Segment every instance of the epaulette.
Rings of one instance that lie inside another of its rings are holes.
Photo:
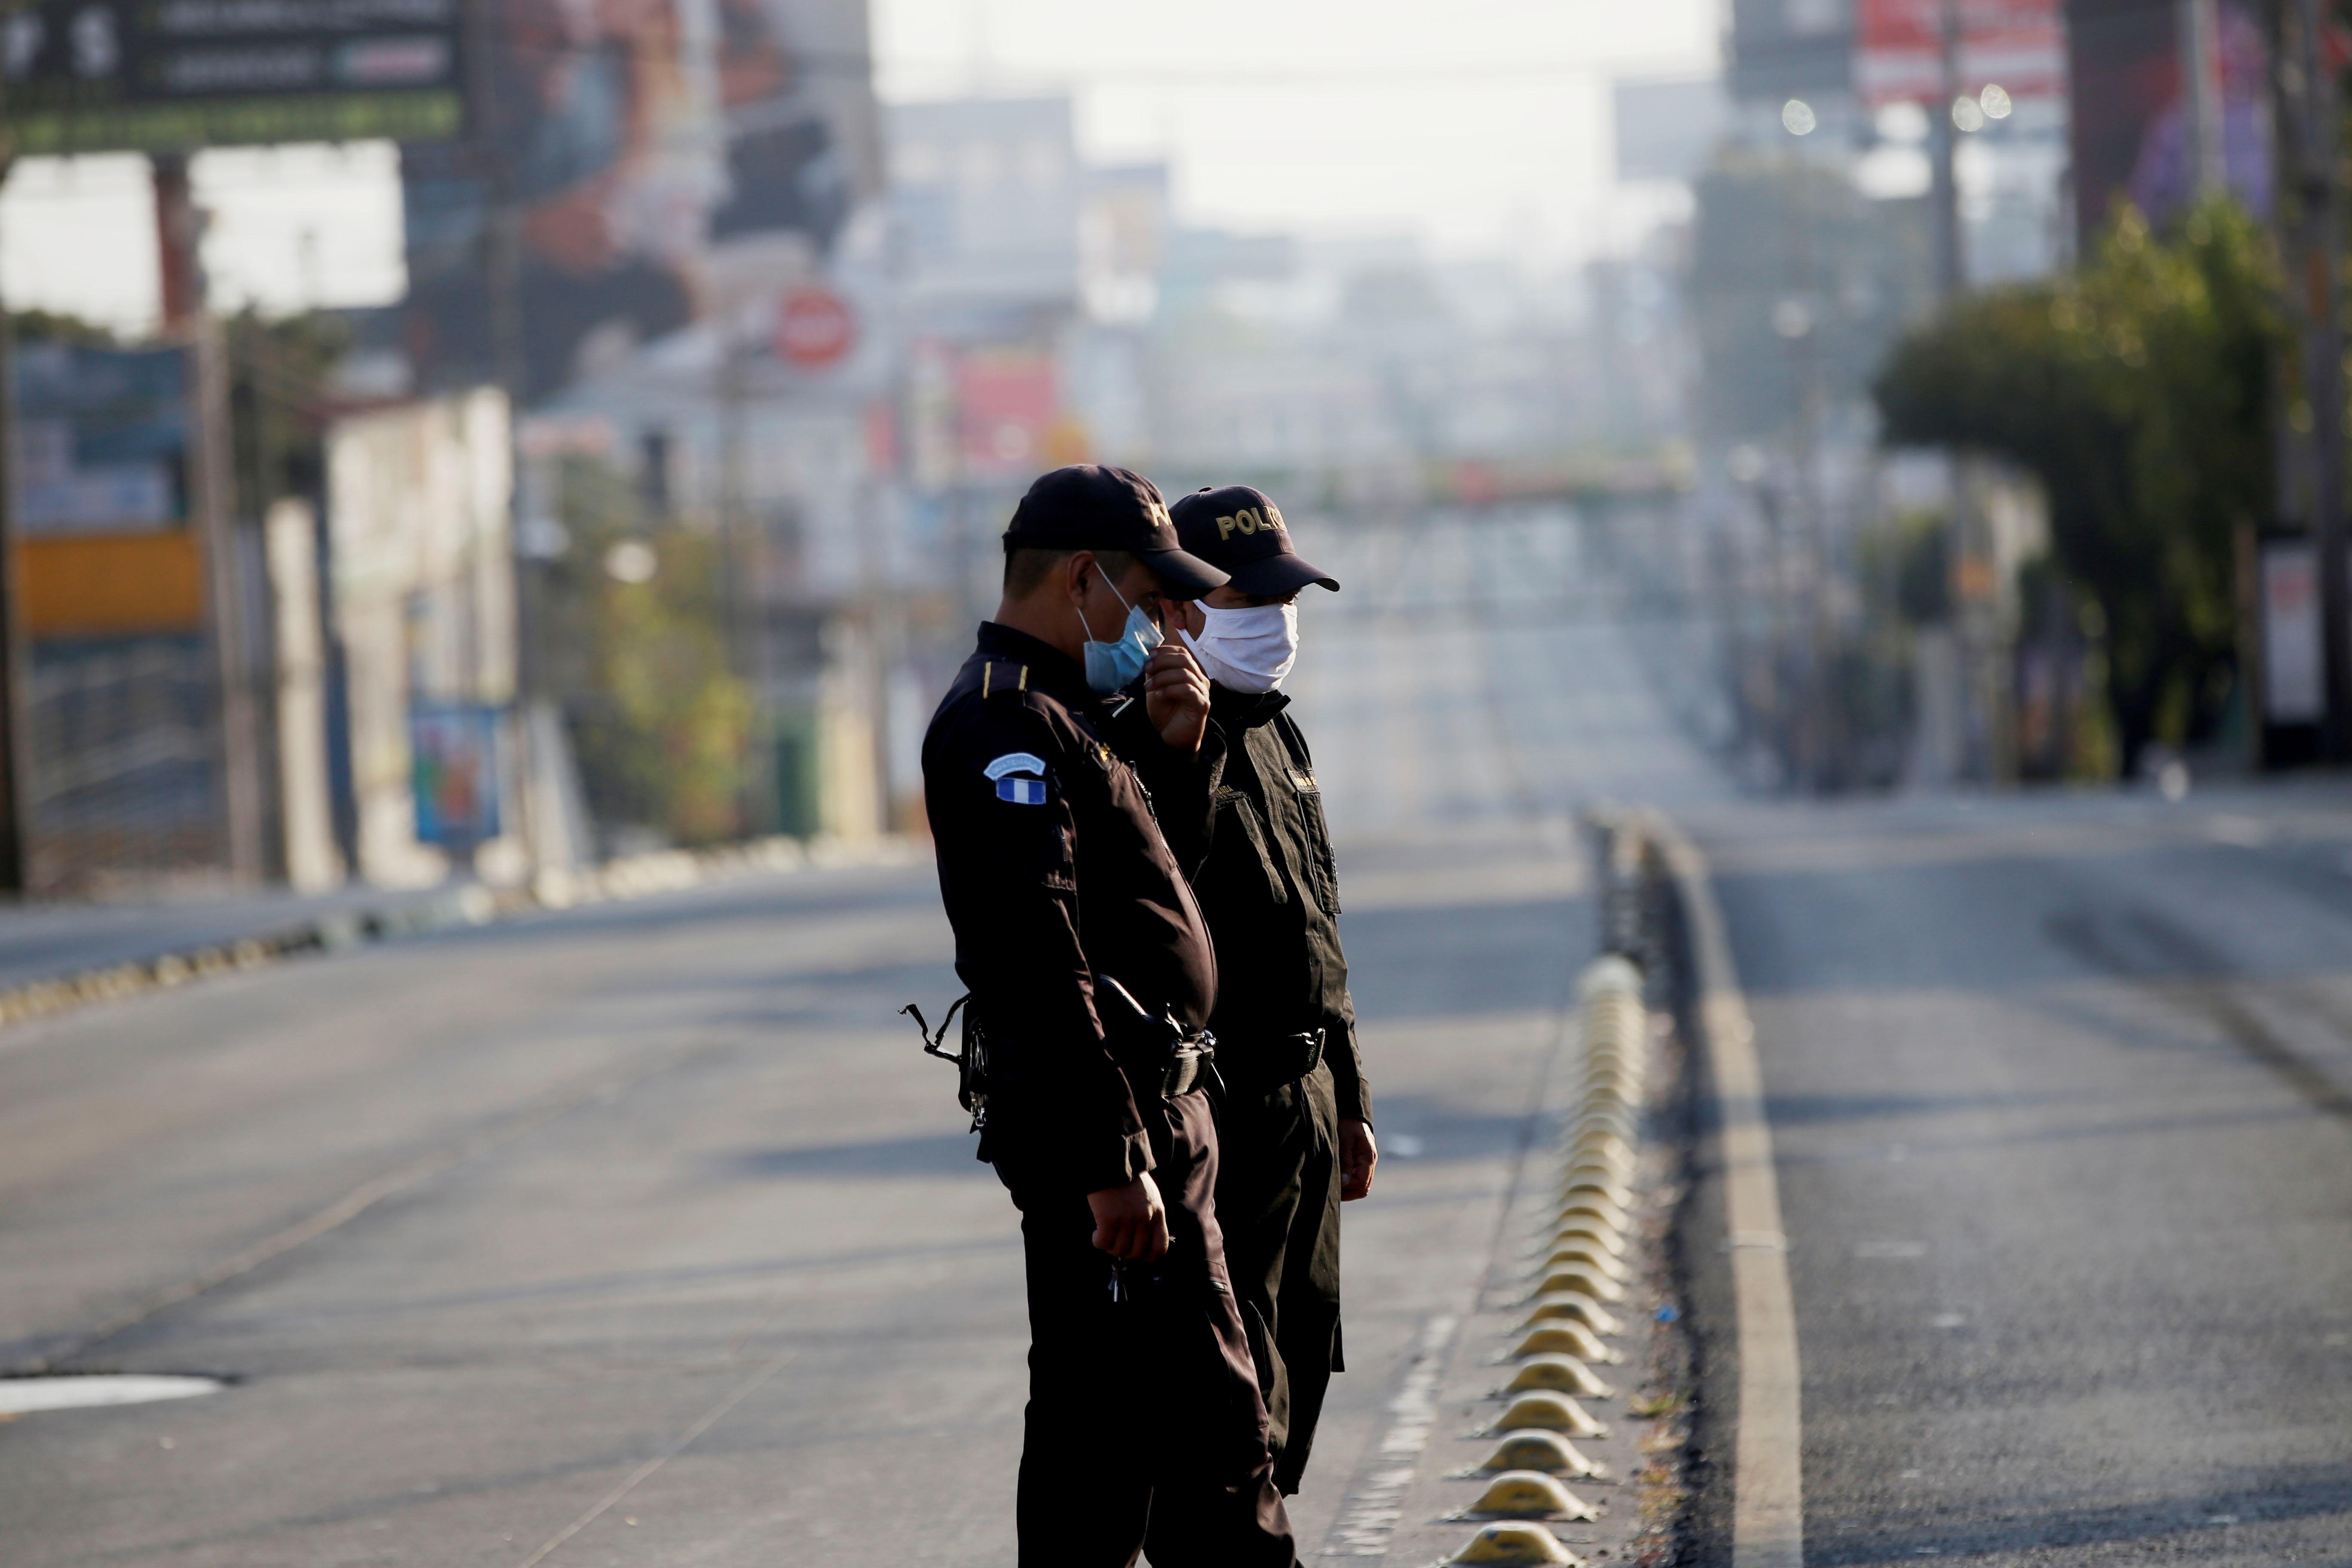
[[[991,660],[984,666],[982,691],[983,698],[1003,694],[1015,694],[1026,691],[1028,678],[1028,666],[1008,660]]]

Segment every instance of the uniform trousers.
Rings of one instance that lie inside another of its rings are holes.
[[[1137,1096],[1150,1137],[1172,1245],[1159,1261],[1119,1265],[1090,1243],[1095,1222],[1085,1194],[1024,1182],[1016,1151],[997,1163],[1021,1212],[1031,1327],[1030,1384],[1017,1500],[1020,1568],[1127,1568],[1142,1552],[1156,1568],[1294,1568],[1297,1561],[1290,1525],[1273,1476],[1266,1417],[1244,1321],[1226,1269],[1214,1199],[1219,1143],[1204,1091],[1166,1100]]]
[[[1339,1311],[1340,1183],[1336,1094],[1329,1068],[1319,1064],[1303,1078],[1265,1090],[1235,1089],[1219,1102],[1220,1157],[1215,1199],[1232,1278],[1251,1327],[1265,1344],[1258,1356],[1261,1392],[1268,1409],[1277,1488],[1286,1496],[1299,1490],[1331,1375],[1343,1367]]]

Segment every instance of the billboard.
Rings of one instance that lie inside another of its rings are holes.
[[[461,131],[460,0],[33,0],[0,16],[0,100],[18,153],[39,154],[110,151],[169,152],[226,144],[386,138],[406,141],[454,137]]]
[[[473,142],[406,148],[404,171],[410,293],[403,320],[406,350],[425,385],[446,387],[489,379],[495,371],[484,244],[493,189],[502,185],[519,229],[523,395],[537,402],[595,363],[809,279],[858,200],[878,186],[878,160],[863,0],[613,0],[591,7],[560,0],[498,0],[484,71],[490,83]]]
[[[16,418],[8,466],[16,527],[20,602],[27,630],[35,638],[194,632],[204,623],[203,564],[194,530],[189,529],[190,352],[181,347],[128,350],[52,342],[19,344],[12,361]]]
[[[2067,16],[2071,37],[2072,149],[2079,235],[2087,243],[2105,226],[2117,199],[2127,199],[2158,224],[2180,211],[2194,195],[2195,175],[2174,0],[2068,0]],[[2256,216],[2269,213],[2273,184],[2265,106],[2268,53],[2261,26],[2252,7],[2222,0],[2219,12],[2223,166],[2230,190]]]
[[[1942,63],[1942,20],[1947,0],[1858,0],[1855,85],[1863,100],[1873,108],[1901,101],[1935,102],[1950,91],[1972,97],[1997,84],[2013,99],[2062,97],[2066,89],[2066,40],[2060,0],[1957,0],[1957,85],[1947,88]]]
[[[97,532],[147,531],[181,525],[187,515],[186,460],[190,429],[190,356],[184,348],[123,350],[41,341],[19,346],[13,362],[15,526],[21,537]]]

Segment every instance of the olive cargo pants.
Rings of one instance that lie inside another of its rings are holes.
[[[1271,1348],[1260,1352],[1260,1384],[1269,1415],[1277,1487],[1286,1497],[1299,1489],[1331,1375],[1343,1367],[1339,1310],[1339,1173],[1336,1097],[1329,1068],[1319,1064],[1303,1078],[1265,1090],[1236,1089],[1219,1103],[1220,1154],[1216,1200],[1232,1280],[1244,1308]]]

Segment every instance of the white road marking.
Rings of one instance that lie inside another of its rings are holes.
[[[1801,1568],[1803,1563],[1801,1384],[1799,1350],[1781,1214],[1754,1034],[1704,858],[1664,816],[1652,816],[1649,828],[1676,884],[1688,933],[1721,1142],[1738,1361],[1738,1423],[1735,1439],[1732,1568]],[[1752,1245],[1768,1237],[1780,1245]]]
[[[1410,1366],[1388,1408],[1393,1418],[1378,1448],[1380,1458],[1391,1463],[1370,1473],[1344,1501],[1321,1555],[1382,1558],[1401,1517],[1400,1504],[1413,1479],[1437,1416],[1433,1395],[1458,1320],[1454,1314],[1439,1314],[1426,1321]]]
[[[0,1415],[13,1415],[68,1409],[132,1405],[199,1396],[217,1392],[224,1386],[218,1380],[202,1377],[163,1375],[112,1374],[47,1376],[0,1380]]]

